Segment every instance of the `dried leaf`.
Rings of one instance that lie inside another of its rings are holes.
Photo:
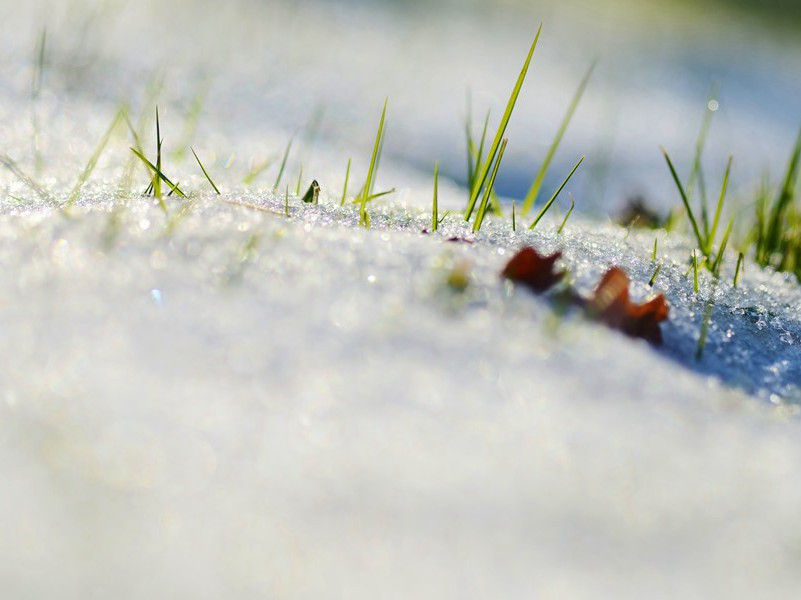
[[[668,316],[668,306],[662,294],[643,304],[632,303],[629,296],[629,281],[625,272],[616,266],[608,270],[599,283],[594,294],[587,307],[590,315],[612,328],[620,331],[631,337],[644,339],[655,345],[661,345],[662,337],[659,323],[666,320]]]
[[[557,252],[549,256],[542,256],[533,248],[529,246],[521,249],[507,264],[501,274],[504,278],[528,287],[536,293],[542,293],[561,281],[565,274],[563,271],[554,271],[554,263],[561,257],[561,253]]]

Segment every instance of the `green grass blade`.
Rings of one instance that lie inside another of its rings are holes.
[[[475,207],[481,189],[484,185],[491,167],[494,162],[513,111],[526,76],[542,30],[542,25],[540,25],[510,97],[496,134],[486,158],[477,169],[477,178],[472,190],[471,197],[464,217],[465,221],[469,221]]]
[[[679,191],[683,203],[687,212],[695,235],[699,245],[702,249],[706,249],[706,243],[699,229],[698,224],[690,205],[687,195],[674,166],[666,150],[662,147],[662,152],[665,158],[672,176]]]
[[[735,289],[738,287],[739,275],[740,274],[744,259],[744,255],[742,251],[738,254],[738,258],[733,282],[733,286]]]
[[[712,312],[714,305],[714,301],[710,298],[707,305],[700,333],[695,355],[696,362],[702,359],[706,344],[707,343],[708,331],[711,320]]]
[[[162,139],[160,133],[160,126],[158,106],[156,106],[156,118],[157,148],[156,175],[154,175],[153,182],[154,195],[161,200],[162,195],[161,188],[161,180],[157,173],[161,173],[162,165]]]
[[[432,231],[437,231],[438,227],[438,184],[439,166],[439,162],[437,161],[434,168],[434,183],[432,205],[432,221],[431,225]]]
[[[706,254],[710,255],[712,251],[712,246],[715,240],[717,231],[728,186],[733,157],[731,155],[728,161],[723,180],[722,186],[713,222],[707,236],[707,243]]]
[[[652,262],[656,262],[658,247],[658,237],[655,237],[652,254],[652,258],[651,260]]]
[[[366,205],[373,186],[378,157],[382,143],[385,124],[388,100],[386,98],[382,111],[377,132],[366,181],[361,194],[360,219],[359,224],[365,226],[369,227],[369,222],[366,210]]]
[[[542,208],[534,220],[528,228],[532,231],[544,216],[553,204],[563,189],[567,184],[573,175],[585,159],[585,156],[582,156],[555,192]]]
[[[698,263],[697,250],[693,249],[693,261],[692,265],[693,271],[693,289],[696,296],[699,292],[699,284],[698,267]]]
[[[721,242],[721,246],[715,259],[711,267],[712,273],[717,276],[719,273],[719,271],[733,225],[733,221],[730,221],[725,231]]]
[[[516,232],[516,203],[513,199],[512,204],[512,217],[511,215],[512,223],[512,228],[513,232]]]
[[[494,184],[508,141],[508,139],[504,138],[499,149],[498,156],[492,171],[490,178],[480,205],[472,228],[473,232],[478,232],[480,229],[489,206],[492,191]]]
[[[575,206],[575,201],[571,196],[571,205],[560,226],[557,231],[557,234],[561,234],[567,222],[573,211]]]
[[[660,263],[656,268],[652,276],[649,281],[649,282],[648,286],[653,287],[662,267],[662,263]]]
[[[37,194],[45,203],[54,204],[55,202],[52,196],[42,187],[23,171],[19,167],[14,160],[4,154],[0,154],[0,163],[8,169],[14,176]]]
[[[71,207],[77,199],[81,191],[94,169],[109,140],[119,124],[123,120],[127,110],[125,107],[120,107],[117,111],[111,123],[104,134],[84,168],[69,195],[66,204],[67,208]]]
[[[340,204],[342,207],[345,203],[347,194],[349,179],[352,160],[350,157],[347,164],[345,179],[342,196]]]
[[[546,156],[540,167],[532,184],[523,202],[521,213],[523,216],[528,215],[536,203],[544,181],[553,159],[558,149],[563,137],[567,130],[575,112],[579,105],[593,72],[596,67],[597,62],[593,62],[581,81],[573,97],[566,113],[553,140]]]
[[[297,181],[295,194],[298,195],[300,194],[300,190],[302,181],[303,171],[303,165],[301,164]]]
[[[193,148],[190,147],[190,149],[202,171],[204,175],[214,190],[218,195],[222,195],[220,191],[213,181],[196,153]]]
[[[282,161],[279,170],[273,189],[273,193],[275,193],[279,186],[284,172],[286,167],[287,162],[294,140],[294,134],[290,139],[283,155]]]

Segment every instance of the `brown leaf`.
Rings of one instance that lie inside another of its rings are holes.
[[[617,266],[607,271],[599,283],[593,297],[588,304],[590,314],[611,328],[616,329],[631,337],[644,339],[655,345],[661,345],[662,337],[659,323],[667,319],[669,310],[664,296],[660,295],[643,304],[631,303],[629,295],[629,281],[625,272]]]
[[[507,264],[501,274],[504,278],[528,287],[536,293],[543,293],[562,280],[565,274],[563,271],[554,271],[554,264],[561,256],[560,251],[548,256],[542,256],[532,247],[528,246],[521,249]]]

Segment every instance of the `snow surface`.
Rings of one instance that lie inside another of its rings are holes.
[[[240,182],[256,161],[281,152],[295,125],[270,115],[255,121],[259,96],[222,95],[194,135],[196,148],[224,194],[215,197],[191,160],[174,156],[196,75],[176,74],[161,107],[167,172],[195,194],[187,201],[168,198],[168,216],[148,197],[118,195],[131,141],[117,132],[74,207],[59,209],[115,110],[114,86],[145,71],[150,56],[174,50],[179,67],[193,63],[167,35],[161,46],[142,45],[115,74],[102,64],[86,75],[95,87],[46,93],[38,102],[44,168],[37,178],[55,199],[48,203],[4,169],[0,205],[0,482],[0,582],[6,598],[499,598],[789,598],[801,587],[801,490],[800,289],[794,279],[747,265],[738,290],[732,287],[734,256],[728,256],[719,284],[702,272],[700,295],[686,274],[691,242],[680,235],[634,231],[574,213],[561,235],[554,212],[533,233],[490,217],[472,244],[446,242],[448,236],[471,236],[456,213],[446,217],[440,232],[427,235],[432,178],[397,160],[382,160],[378,188],[402,185],[396,194],[371,204],[372,229],[359,228],[357,206],[339,206],[346,155],[339,144],[298,141],[308,183],[312,175],[324,186],[319,207],[271,193],[276,165],[249,188]],[[523,244],[564,252],[563,263],[578,290],[587,295],[606,268],[619,264],[631,275],[634,299],[665,292],[672,309],[660,350],[608,330],[499,279],[504,262]],[[34,174],[27,73],[21,60],[3,64],[10,82],[0,95],[5,152],[22,170]],[[463,207],[465,191],[446,177],[440,183],[440,211]],[[379,112],[356,98],[361,114],[353,129],[369,143]],[[700,362],[694,356],[709,299],[713,300],[708,342]],[[272,33],[295,12],[274,4]],[[649,289],[655,234],[662,271]],[[351,193],[364,177],[364,155],[355,160]],[[178,2],[163,9],[167,24],[188,5]],[[152,17],[155,7],[144,1],[125,10]],[[285,180],[295,186],[300,160],[293,158]],[[448,284],[455,274],[469,278],[463,292]],[[145,173],[135,168],[134,190],[144,188]],[[127,47],[132,32],[119,32],[119,49]],[[248,116],[219,108],[249,106]],[[288,53],[308,51],[305,37]],[[219,23],[242,22],[226,11]],[[379,40],[391,25],[368,33]],[[455,112],[444,102],[434,112]],[[53,67],[53,81],[67,72]]]

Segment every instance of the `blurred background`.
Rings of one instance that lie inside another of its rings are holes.
[[[474,131],[478,131],[488,110],[493,133],[537,27],[544,23],[542,38],[507,134],[510,141],[496,187],[503,197],[524,196],[586,71],[595,60],[598,64],[548,175],[542,194],[551,192],[581,154],[588,158],[569,187],[580,210],[597,215],[612,214],[637,195],[662,211],[679,202],[658,147],[667,147],[685,178],[689,171],[698,132],[709,108],[715,108],[703,161],[710,187],[717,187],[729,153],[734,155],[732,190],[746,204],[766,171],[778,178],[801,125],[801,5],[786,0],[718,0],[658,2],[626,0],[437,0],[230,0],[223,2],[196,0],[71,0],[59,2],[1,3],[0,12],[8,34],[2,41],[2,112],[7,149],[22,164],[33,164],[30,130],[31,81],[38,41],[46,30],[46,49],[38,107],[40,152],[76,172],[121,101],[136,112],[160,104],[166,144],[179,158],[181,145],[200,147],[217,170],[229,169],[233,182],[260,161],[275,160],[294,135],[290,172],[319,173],[324,186],[340,187],[349,156],[356,172],[365,169],[383,101],[389,99],[387,135],[380,178],[385,186],[405,187],[401,172],[428,176],[439,159],[445,177],[463,185],[466,168],[465,127],[469,101]],[[45,173],[57,182],[59,172]]]

